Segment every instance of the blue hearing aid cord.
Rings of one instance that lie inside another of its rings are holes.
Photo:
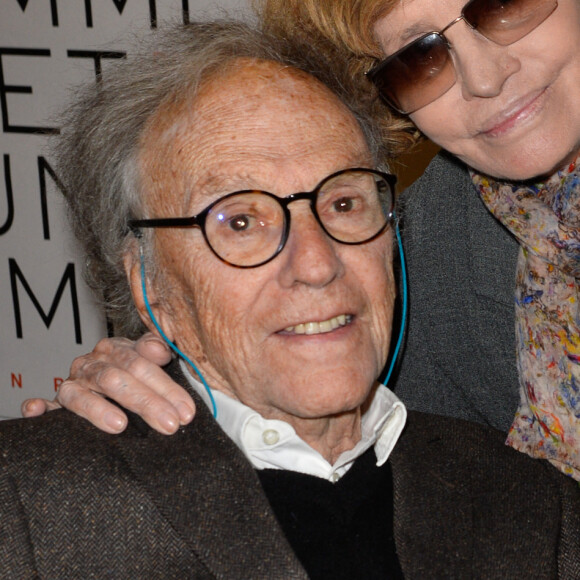
[[[142,248],[141,246],[140,249],[141,281],[143,295],[146,308],[151,320],[161,336],[168,346],[180,357],[191,366],[199,378],[208,394],[212,405],[213,415],[217,420],[217,406],[210,388],[205,379],[197,367],[188,356],[183,353],[167,336],[157,321],[150,306],[147,294],[145,279],[145,263]]]
[[[217,418],[217,406],[210,388],[205,379],[197,367],[188,356],[183,353],[167,336],[159,324],[151,308],[148,298],[145,280],[145,263],[142,248],[140,247],[141,280],[143,296],[146,308],[151,320],[161,336],[168,346],[180,357],[191,366],[201,381],[210,398],[212,406],[214,418]],[[402,294],[402,310],[400,328],[397,343],[393,352],[391,363],[383,382],[386,387],[392,373],[403,341],[405,329],[407,312],[407,280],[405,260],[401,237],[396,216],[394,216],[395,224],[395,233],[399,250],[401,270]]]
[[[402,300],[402,307],[400,327],[397,343],[393,352],[391,363],[383,383],[386,386],[392,374],[403,340],[405,331],[407,312],[407,279],[405,259],[401,237],[396,216],[393,211],[393,215],[395,226],[395,233],[399,250],[401,270]]]

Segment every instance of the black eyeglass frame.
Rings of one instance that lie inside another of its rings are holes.
[[[243,269],[259,267],[269,262],[281,253],[287,242],[290,230],[291,216],[288,206],[292,202],[305,199],[310,201],[310,208],[315,218],[322,229],[332,240],[345,245],[360,245],[371,241],[378,237],[387,227],[393,219],[394,211],[396,176],[379,170],[355,167],[337,171],[326,177],[310,192],[299,192],[283,197],[277,196],[267,191],[250,189],[233,192],[225,195],[214,201],[196,215],[189,217],[138,219],[128,221],[128,228],[139,238],[141,228],[180,228],[199,227],[207,245],[215,256],[228,265]],[[218,254],[207,237],[205,223],[208,216],[214,207],[226,199],[239,195],[252,193],[263,194],[275,200],[283,210],[284,222],[280,243],[271,257],[256,264],[248,265],[241,265],[230,262]],[[363,240],[354,242],[342,241],[331,234],[324,225],[316,208],[317,197],[320,191],[327,182],[342,174],[350,172],[359,172],[377,175],[388,184],[390,196],[390,206],[383,225],[375,234]]]
[[[382,99],[392,108],[399,113],[404,115],[408,115],[429,104],[443,95],[455,84],[456,80],[455,67],[454,67],[454,82],[440,95],[411,111],[406,111],[400,108],[395,101],[381,90],[378,83],[375,79],[379,79],[381,71],[392,62],[411,47],[417,45],[430,37],[436,37],[440,39],[447,48],[447,50],[450,58],[452,45],[448,40],[444,33],[455,24],[462,20],[474,31],[477,32],[492,42],[501,46],[508,46],[524,38],[547,19],[554,12],[558,6],[558,0],[552,0],[553,3],[552,10],[540,21],[532,28],[522,36],[507,43],[503,43],[489,37],[477,28],[477,23],[472,23],[465,14],[471,5],[479,0],[469,0],[464,6],[459,16],[454,19],[442,29],[438,31],[431,31],[426,33],[405,45],[397,51],[379,62],[370,69],[364,73],[377,88]]]

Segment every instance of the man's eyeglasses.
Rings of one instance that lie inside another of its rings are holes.
[[[265,191],[247,190],[231,193],[216,200],[198,214],[192,217],[131,220],[128,225],[135,232],[141,228],[174,227],[186,228],[199,227],[208,245],[216,256],[230,265],[245,268],[261,266],[276,257],[283,249],[289,236],[291,217],[288,205],[297,200],[308,200],[312,212],[325,233],[336,242],[353,245],[365,243],[377,237],[387,226],[393,215],[395,176],[378,171],[362,168],[341,170],[325,178],[310,192],[297,193],[281,198]]]
[[[460,15],[439,32],[430,32],[410,43],[372,68],[367,74],[385,101],[400,113],[409,114],[434,101],[450,89],[456,83],[456,73],[451,53],[451,46],[444,34],[449,28],[461,20],[486,38],[500,45],[507,46],[521,39],[547,19],[557,7],[557,0],[470,0],[464,7]]]

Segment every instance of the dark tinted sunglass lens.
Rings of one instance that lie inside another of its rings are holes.
[[[377,87],[381,95],[400,112],[410,113],[428,104],[446,92],[455,83],[455,74],[452,61],[446,41],[442,36],[436,33],[431,33],[413,42],[385,60],[369,73],[370,78]]]
[[[555,9],[557,5],[557,0],[472,0],[464,7],[463,14],[465,19],[470,25],[487,38],[501,45],[508,45],[521,39],[543,22]]]

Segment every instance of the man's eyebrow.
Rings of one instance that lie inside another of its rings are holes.
[[[257,184],[249,176],[220,174],[209,176],[202,181],[188,187],[185,195],[184,204],[186,208],[197,207],[201,206],[199,211],[212,202],[227,194],[249,189],[258,189]]]
[[[356,167],[369,168],[369,169],[376,168],[377,164],[376,160],[372,158],[374,157],[368,151],[360,152],[354,156],[352,158],[351,162],[340,167],[337,170],[347,169]]]
[[[207,195],[211,196],[217,193],[227,194],[236,191],[247,189],[254,189],[258,187],[257,182],[250,175],[240,174],[231,175],[223,174],[209,176],[198,185],[199,191],[202,195]]]

